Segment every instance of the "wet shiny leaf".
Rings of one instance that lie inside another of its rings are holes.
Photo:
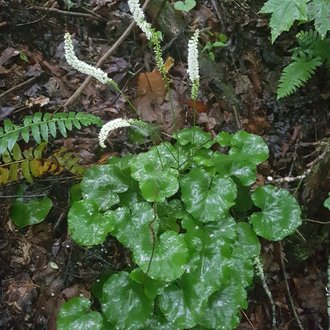
[[[104,283],[102,299],[101,300],[103,312],[109,323],[113,325],[113,329],[131,330],[136,329],[143,329],[145,325],[151,316],[153,311],[153,300],[149,299],[144,292],[143,286],[132,280],[127,272],[120,272],[120,273],[113,275]]]
[[[90,311],[91,302],[87,298],[79,297],[74,297],[62,305],[57,319],[57,329],[60,330],[74,329],[85,330],[97,330],[102,328],[103,324],[103,319],[100,313],[94,311]]]
[[[277,188],[271,185],[257,188],[252,195],[252,199],[255,205],[262,209],[260,212],[253,213],[250,218],[253,228],[257,234],[269,240],[273,240],[275,241],[280,240],[291,234],[301,225],[302,221],[300,216],[301,214],[301,210],[298,203],[294,197],[286,190]]]
[[[90,246],[99,244],[103,243],[106,238],[108,234],[113,228],[113,224],[115,220],[114,216],[112,211],[108,211],[104,213],[100,213],[100,210],[98,204],[91,200],[81,200],[73,204],[68,214],[68,229],[70,234],[75,241],[79,244],[85,246]]]
[[[225,178],[218,176],[213,177],[206,171],[200,168],[195,168],[185,175],[181,181],[181,185],[182,199],[188,212],[194,216],[198,221],[205,222],[217,221],[222,217],[226,216],[231,206],[234,206],[237,190],[234,182],[230,177]]]
[[[112,206],[119,203],[120,199],[118,193],[122,193],[128,190],[128,186],[125,177],[121,171],[117,167],[108,165],[102,165],[93,167],[87,170],[81,183],[82,194],[84,198],[91,199],[99,205],[100,209],[105,210],[109,209]]]

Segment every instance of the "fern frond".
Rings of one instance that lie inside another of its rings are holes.
[[[7,149],[0,158],[0,186],[11,182],[15,182],[24,179],[31,183],[35,177],[40,177],[47,174],[58,175],[66,170],[76,175],[82,175],[86,169],[79,164],[79,158],[74,156],[72,152],[63,147],[56,151],[48,157],[43,157],[47,146],[47,142],[43,142],[35,147],[31,147],[23,151],[20,148],[16,143],[10,153]]]
[[[26,143],[30,141],[31,135],[39,145],[42,141],[48,142],[49,136],[50,134],[53,138],[57,137],[58,132],[65,137],[67,136],[67,131],[70,131],[74,128],[80,129],[82,126],[95,125],[101,126],[102,122],[99,117],[86,113],[76,113],[72,112],[66,113],[57,113],[53,115],[48,113],[43,114],[43,113],[38,112],[33,115],[26,116],[23,120],[23,126],[14,125],[9,119],[4,119],[4,126],[0,128],[0,156],[6,151],[11,152],[15,144],[21,136]]]
[[[277,91],[277,99],[279,99],[289,95],[293,93],[307,81],[315,71],[318,66],[322,65],[322,61],[320,57],[310,57],[301,53],[299,57],[295,57],[289,65],[285,67],[281,75]]]
[[[54,152],[53,157],[55,157],[57,161],[60,165],[62,167],[68,171],[76,175],[81,175],[85,172],[86,168],[79,164],[80,159],[73,154],[73,153],[69,151],[64,147],[63,147],[58,150]]]
[[[313,57],[319,57],[330,67],[330,38],[322,38],[318,32],[314,30],[309,31],[305,31],[300,32],[297,36],[298,38],[298,42],[300,47],[296,48],[294,54],[298,50],[302,50],[306,52],[308,51]]]

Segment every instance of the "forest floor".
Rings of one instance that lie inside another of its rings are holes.
[[[156,123],[167,133],[193,124],[189,85],[186,70],[186,41],[197,28],[201,30],[200,41],[202,47],[207,46],[202,55],[206,59],[202,64],[197,119],[198,124],[210,132],[246,130],[263,137],[269,146],[271,157],[258,170],[258,180],[264,182],[272,178],[274,183],[291,191],[303,206],[304,224],[296,234],[280,243],[263,241],[262,254],[266,280],[273,297],[278,329],[328,329],[326,294],[330,214],[322,205],[330,189],[329,167],[308,185],[304,180],[284,180],[302,175],[318,163],[330,134],[330,80],[325,68],[320,68],[305,86],[292,96],[276,101],[276,87],[281,71],[290,59],[289,49],[294,47],[296,29],[284,34],[272,45],[270,41],[269,18],[257,14],[264,1],[203,0],[188,13],[176,12],[173,17],[168,17],[167,31],[162,30],[167,24],[159,19],[165,1],[152,0],[146,12],[148,18],[164,35],[164,55],[167,60],[175,105],[179,120],[173,125],[166,96],[155,96],[155,89],[162,88],[161,82],[151,72],[155,66],[153,53],[139,28],[133,28],[103,62],[102,67],[132,101],[143,120]],[[0,127],[6,118],[19,125],[26,114],[76,111],[94,114],[106,121],[116,118],[137,116],[130,109],[124,98],[111,88],[91,80],[76,98],[70,98],[87,78],[67,65],[64,56],[63,37],[66,30],[74,37],[77,56],[89,63],[96,63],[121,37],[131,23],[131,18],[126,1],[118,0],[72,1],[73,7],[68,10],[66,1],[0,0]],[[91,283],[109,270],[122,270],[130,265],[130,257],[114,238],[109,237],[104,245],[89,249],[77,246],[67,234],[66,215],[70,205],[70,188],[79,178],[59,166],[56,176],[46,172],[26,188],[29,195],[49,195],[54,205],[46,220],[39,224],[19,229],[11,222],[10,208],[15,198],[18,182],[10,183],[0,188],[0,329],[55,329],[57,311],[63,302],[80,293],[90,298]],[[106,152],[99,147],[97,136],[99,128],[91,126],[70,132],[68,138],[57,138],[47,145],[45,158],[50,157],[63,146],[79,157],[81,166],[99,164],[112,155],[121,155],[135,148],[122,131],[110,138]],[[270,329],[272,325],[272,306],[258,278],[249,292],[249,309],[242,312],[241,323],[238,329]],[[220,39],[226,42],[224,47],[213,46]],[[32,147],[34,143],[22,144],[22,148]],[[158,13],[151,5],[157,1]],[[151,91],[148,80],[153,79]]]

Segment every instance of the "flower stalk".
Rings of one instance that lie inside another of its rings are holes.
[[[161,33],[152,28],[151,24],[146,21],[145,15],[140,5],[139,0],[129,0],[128,2],[129,8],[132,14],[134,20],[139,27],[145,34],[147,38],[151,43],[155,54],[156,66],[161,74],[166,85],[168,88],[169,81],[165,67],[164,62],[162,55],[161,45],[160,40],[161,42]]]

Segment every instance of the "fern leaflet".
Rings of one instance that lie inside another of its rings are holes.
[[[320,65],[322,65],[322,59],[319,57],[310,57],[303,53],[300,53],[300,56],[294,57],[292,62],[284,69],[280,78],[279,85],[277,91],[277,98],[279,99],[289,95],[296,91],[300,87],[306,82]]]

